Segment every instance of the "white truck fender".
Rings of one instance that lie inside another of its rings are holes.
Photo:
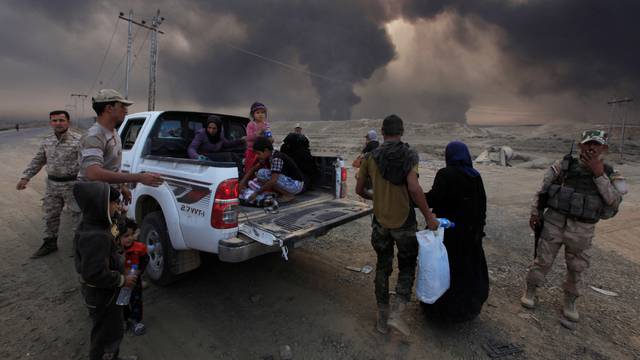
[[[136,214],[138,214],[142,205],[141,198],[148,196],[154,199],[160,205],[167,226],[167,230],[173,247],[177,250],[186,250],[188,249],[184,240],[179,221],[179,215],[173,193],[171,191],[165,183],[156,188],[139,184],[135,187],[136,207]]]

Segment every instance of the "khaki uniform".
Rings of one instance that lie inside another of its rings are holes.
[[[70,128],[59,138],[53,133],[45,137],[40,146],[37,153],[23,174],[23,179],[32,179],[44,166],[48,176],[46,190],[43,200],[44,219],[46,225],[45,232],[46,237],[54,242],[58,235],[60,220],[60,215],[65,204],[70,211],[72,218],[72,231],[76,230],[81,218],[81,212],[73,196],[72,191],[78,172],[79,167],[77,162],[79,151],[81,134]]]
[[[528,284],[538,287],[542,285],[552,266],[559,249],[564,245],[567,274],[562,288],[566,293],[576,296],[580,295],[578,286],[581,279],[581,275],[589,266],[589,256],[588,251],[591,247],[595,229],[595,222],[580,221],[580,220],[564,214],[557,209],[547,208],[542,216],[544,220],[544,226],[541,233],[537,251],[537,255],[529,270],[526,280]],[[627,192],[625,180],[618,171],[614,171],[609,175],[604,175],[593,179],[602,200],[611,207],[617,209],[622,200],[622,196]],[[546,173],[541,187],[534,198],[531,211],[532,215],[540,216],[538,208],[539,196],[547,193],[551,185],[556,182],[561,174],[561,161],[557,161]]]
[[[88,181],[86,173],[87,168],[94,165],[98,165],[103,168],[115,172],[120,171],[122,156],[122,149],[121,140],[115,129],[111,131],[105,128],[96,122],[87,132],[81,141],[81,149],[78,155],[78,162],[80,166],[78,177],[79,181]]]

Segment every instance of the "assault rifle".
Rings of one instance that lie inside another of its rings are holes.
[[[537,256],[537,249],[542,230],[544,226],[544,222],[543,211],[547,208],[548,196],[548,192],[543,194],[539,194],[538,201],[538,208],[539,220],[538,224],[534,228],[534,260]],[[574,148],[574,143],[572,140],[570,151],[567,155],[564,156],[561,163],[561,167],[560,182],[564,184],[564,178],[568,170],[572,159]]]

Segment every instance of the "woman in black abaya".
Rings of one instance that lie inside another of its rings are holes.
[[[431,190],[425,194],[428,203],[438,217],[446,218],[454,222],[457,226],[445,230],[444,243],[448,253],[451,279],[450,288],[433,304],[422,304],[427,317],[437,320],[454,322],[471,320],[479,314],[489,292],[488,271],[482,244],[486,214],[486,196],[481,176],[473,167],[470,154],[466,145],[458,140],[447,144],[445,155],[447,167],[440,169],[437,173]]]

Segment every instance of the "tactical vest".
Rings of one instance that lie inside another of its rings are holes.
[[[569,159],[564,159],[562,163],[562,168],[557,181],[550,186],[548,192],[548,199],[547,206],[570,218],[587,223],[595,223],[602,219],[607,219],[613,217],[617,212],[617,208],[606,205],[599,192],[592,173],[582,165],[578,159],[573,158]],[[605,164],[605,175],[610,176],[613,171],[612,167]]]

